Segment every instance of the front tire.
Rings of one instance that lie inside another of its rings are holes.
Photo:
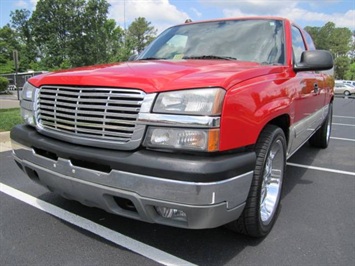
[[[254,175],[249,193],[243,213],[237,220],[232,222],[227,225],[228,228],[236,232],[245,234],[254,237],[264,237],[270,232],[276,220],[279,207],[286,161],[286,140],[285,135],[282,129],[273,125],[267,125],[261,133],[256,145],[255,150],[257,158]]]

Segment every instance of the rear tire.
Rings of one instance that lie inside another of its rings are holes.
[[[316,132],[309,140],[309,142],[311,146],[324,149],[328,147],[331,133],[332,125],[332,118],[333,112],[332,103],[329,104],[328,114],[325,120],[322,125]]]
[[[282,129],[273,125],[267,125],[261,133],[255,148],[256,156],[256,164],[253,178],[251,186],[244,210],[240,217],[236,220],[226,225],[226,227],[236,232],[245,234],[252,237],[264,237],[270,232],[276,220],[279,207],[286,161],[286,139]]]
[[[344,95],[347,96],[349,96],[351,93],[350,92],[346,90],[345,92],[344,90]]]

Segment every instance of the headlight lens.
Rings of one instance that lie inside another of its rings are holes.
[[[210,89],[198,89],[178,91],[167,92],[159,94],[153,109],[153,112],[160,113],[181,114],[204,115],[219,115],[221,112],[223,100],[225,93],[224,89],[216,88]]]
[[[36,87],[35,87],[29,83],[27,82],[26,82],[23,87],[23,89],[21,95],[21,99],[29,101],[33,101],[34,95],[34,93],[36,89]]]
[[[144,143],[146,147],[158,148],[171,149],[190,150],[201,151],[217,151],[219,147],[219,129],[191,129],[175,128],[153,127],[149,127]]]

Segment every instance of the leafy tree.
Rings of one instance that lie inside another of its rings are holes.
[[[351,48],[349,54],[351,61],[353,64],[355,61],[355,31],[354,29],[352,33],[352,37]]]
[[[30,65],[36,62],[37,56],[37,50],[32,34],[31,13],[29,10],[24,9],[20,9],[10,13],[11,21],[11,25],[13,29],[14,29],[16,33],[16,37],[22,47],[19,50],[19,59],[20,71],[25,71],[28,69],[32,69]]]
[[[42,62],[49,68],[58,68],[64,61],[69,59],[68,56],[69,51],[72,47],[70,46],[73,36],[77,37],[77,32],[80,31],[81,22],[84,18],[83,9],[86,0],[39,0],[37,4],[36,9],[33,13],[32,17],[33,29],[33,33],[36,37],[36,44],[41,52],[40,55]],[[82,44],[79,39],[78,41],[77,46],[83,45]]]
[[[305,30],[309,32],[313,39],[317,48],[318,49],[322,49],[329,50],[333,55],[335,62],[335,74],[336,78],[343,79],[344,76],[349,66],[350,62],[348,56],[347,56],[351,50],[352,38],[352,32],[347,28],[337,28],[333,22],[328,22],[322,27],[306,27]]]
[[[5,39],[7,50],[11,51],[11,54],[0,53],[0,71],[12,72],[11,62],[12,50],[17,49],[19,53],[21,72],[28,69],[39,70],[52,70],[110,62],[127,60],[134,51],[140,52],[155,38],[156,30],[145,18],[138,18],[130,25],[127,31],[117,26],[115,20],[107,18],[109,5],[108,0],[39,0],[33,13],[25,9],[17,10],[11,13],[11,24],[12,28],[8,27]],[[10,45],[9,38],[16,42],[16,47]]]
[[[117,54],[123,43],[123,32],[121,28],[116,26],[115,20],[107,19],[109,4],[106,0],[39,0],[31,19],[33,26],[33,34],[36,38],[36,45],[41,52],[40,57],[43,64],[50,69],[64,68],[89,65],[108,62],[113,60]]]
[[[355,62],[353,62],[349,67],[346,73],[345,74],[345,79],[348,80],[355,80]]]
[[[155,26],[151,26],[151,22],[148,22],[145,18],[141,17],[135,19],[128,28],[126,35],[126,46],[139,53],[143,51],[145,47],[153,41],[156,36],[157,30],[153,27]]]
[[[104,26],[104,31],[107,37],[106,45],[106,49],[107,57],[108,58],[107,62],[121,61],[122,60],[117,60],[117,56],[124,48],[124,33],[123,29],[118,26],[116,26],[116,22],[112,19],[108,19],[110,20],[107,20]]]
[[[8,79],[4,77],[0,77],[0,92],[6,91],[8,87],[9,83]]]
[[[0,73],[10,73],[14,72],[15,68],[13,58],[13,51],[15,50],[19,50],[21,46],[16,38],[16,33],[11,29],[9,25],[5,25],[4,27],[0,28]]]
[[[345,56],[340,56],[336,58],[335,59],[335,78],[338,79],[344,79],[345,77],[345,75],[349,69],[350,64],[350,60],[349,57]]]
[[[317,49],[323,49],[331,51],[335,57],[340,56],[344,56],[349,52],[351,43],[352,32],[347,28],[337,28],[333,22],[327,22],[324,26],[319,28],[317,27],[307,27],[305,28],[309,33],[312,37],[316,45]]]

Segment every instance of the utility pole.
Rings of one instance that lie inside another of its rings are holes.
[[[17,96],[18,100],[20,100],[19,93],[19,89],[17,85],[17,81],[18,69],[18,52],[19,51],[15,50],[13,52],[13,57],[15,69],[15,73],[14,84],[16,88],[17,92]]]

